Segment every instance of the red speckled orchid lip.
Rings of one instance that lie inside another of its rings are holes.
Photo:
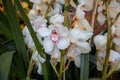
[[[50,37],[50,38],[55,45],[58,41],[59,37],[57,30],[56,32],[56,30],[52,30]]]

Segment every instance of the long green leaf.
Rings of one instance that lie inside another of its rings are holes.
[[[10,28],[6,14],[1,11],[0,12],[0,20],[5,26],[6,27],[10,29]]]
[[[3,33],[7,39],[12,39],[12,35],[10,29],[3,24],[4,23],[0,21],[0,29]]]
[[[25,78],[27,69],[28,67],[28,61],[26,49],[23,37],[19,22],[18,20],[17,13],[15,6],[13,6],[13,4],[11,0],[5,1],[7,0],[2,0],[3,2],[3,6],[4,4],[6,14],[8,19],[8,21],[10,25],[10,27],[14,41],[17,49],[18,55],[17,53],[17,58],[15,58],[16,60],[16,64],[19,70],[20,68],[21,72],[24,76],[23,78]]]
[[[33,40],[35,44],[36,48],[38,52],[41,56],[42,57],[44,58],[44,54],[42,48],[42,46],[41,46],[37,37],[29,21],[28,17],[27,17],[25,12],[20,3],[18,0],[15,0],[15,2],[17,5],[18,9],[19,9],[23,19],[28,28],[28,30],[29,30]],[[49,79],[48,76],[47,68],[46,63],[46,62],[42,64],[42,68],[44,79],[47,80]]]
[[[11,64],[14,51],[10,51],[12,52],[7,52],[2,54],[0,57],[0,80],[8,80],[8,77],[10,69]]]
[[[80,80],[88,80],[89,74],[89,54],[81,54],[80,67],[81,65],[80,69],[81,67],[80,72]]]

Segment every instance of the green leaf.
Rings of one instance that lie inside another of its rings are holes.
[[[86,54],[81,54],[80,67],[81,65],[80,70],[80,80],[88,80],[89,74],[89,54],[88,53]]]
[[[10,51],[12,52],[7,52],[2,54],[0,57],[0,80],[7,80],[8,78],[9,73],[11,65],[13,55],[14,51]]]
[[[35,44],[36,48],[38,52],[41,56],[41,57],[45,58],[44,53],[42,49],[42,46],[41,46],[39,41],[33,29],[31,24],[30,23],[28,18],[26,14],[19,1],[20,0],[14,0],[17,5],[18,9],[19,9],[23,19],[28,28],[28,30],[29,30],[33,40]],[[47,69],[46,62],[42,64],[42,68],[44,79],[47,80],[49,79]]]
[[[12,40],[12,35],[10,30],[7,26],[6,28],[6,25],[2,24],[4,23],[0,21],[0,30],[2,31],[6,38],[10,40],[11,38]]]
[[[106,76],[107,78],[115,71],[117,71],[115,70],[119,67],[120,63],[120,60],[118,61],[117,62],[113,67],[111,70],[110,68],[110,70]]]
[[[0,12],[0,20],[5,26],[6,27],[10,29],[10,28],[6,14],[1,11]]]
[[[10,27],[11,31],[15,44],[16,48],[18,53],[16,54],[17,58],[15,58],[15,62],[18,69],[18,70],[22,71],[20,72],[25,76],[22,78],[25,78],[28,66],[28,59],[25,45],[22,33],[18,19],[17,14],[17,13],[16,9],[15,4],[12,3],[12,0],[7,0],[9,1],[3,0],[2,0],[5,10],[7,17]]]

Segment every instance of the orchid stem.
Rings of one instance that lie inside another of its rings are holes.
[[[59,75],[57,70],[54,64],[50,61],[50,63],[55,72],[58,78]]]
[[[64,16],[64,23],[63,24],[68,27],[70,26],[70,24],[68,18],[68,9],[70,2],[70,0],[66,0],[65,5],[64,14],[63,12]]]
[[[65,26],[69,27],[68,15],[68,11],[67,11],[70,4],[70,0],[65,0],[65,4],[64,15],[64,24],[63,22],[64,26]],[[61,53],[60,65],[59,72],[58,80],[62,80],[63,71],[64,65],[64,58],[65,50],[62,50]]]
[[[107,75],[108,66],[110,53],[111,43],[112,39],[111,34],[111,23],[109,15],[109,0],[106,0],[105,2],[106,10],[107,24],[108,33],[107,36],[107,45],[106,54],[105,61],[103,67],[102,76],[102,80],[106,80],[107,79],[106,75]]]
[[[29,67],[28,68],[26,80],[30,80],[31,73],[33,68],[34,62],[32,58],[31,56],[31,58],[29,63]],[[35,47],[32,53],[32,55],[35,53],[36,48]]]
[[[28,69],[27,74],[26,80],[30,80],[31,73],[33,66],[33,60],[31,58]]]
[[[64,51],[65,53],[64,49],[62,52],[61,50],[61,55],[60,64],[59,73],[58,80],[62,80],[63,71],[64,65]]]

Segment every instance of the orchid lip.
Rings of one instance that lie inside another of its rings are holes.
[[[58,41],[59,36],[57,31],[56,30],[52,30],[50,37],[50,39],[51,39],[53,43],[57,43]]]

